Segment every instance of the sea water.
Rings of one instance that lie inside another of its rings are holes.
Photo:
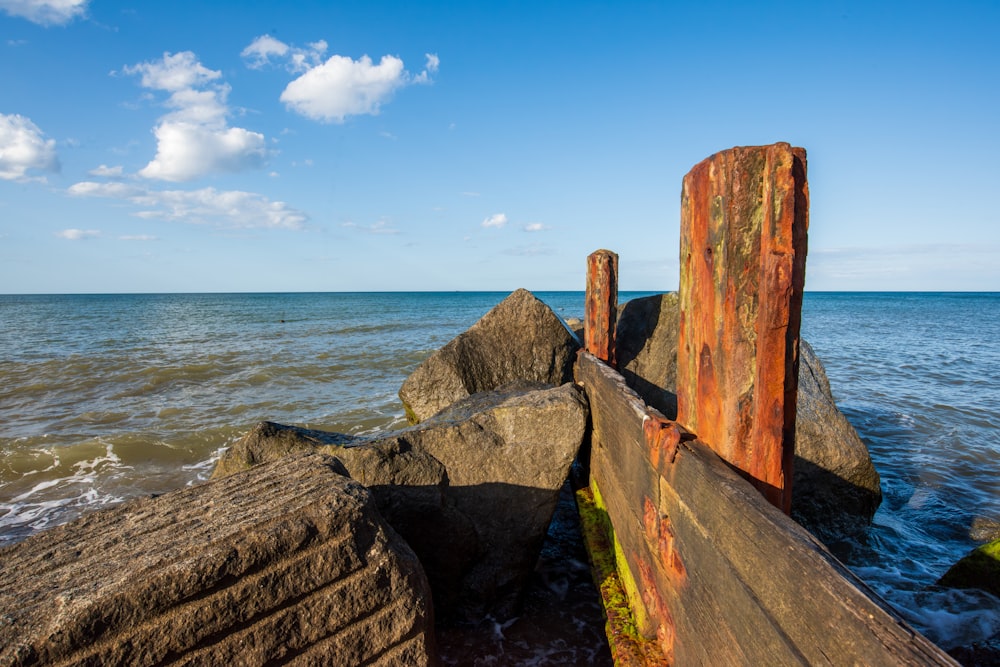
[[[406,426],[397,392],[405,377],[428,355],[475,322],[507,294],[458,292],[454,293],[379,293],[0,296],[0,547],[45,528],[135,496],[160,493],[206,480],[222,450],[262,419],[360,435],[387,431]],[[968,534],[974,518],[1000,520],[1000,345],[1000,294],[806,293],[801,331],[825,364],[837,402],[868,445],[882,480],[884,500],[865,539],[833,545],[836,554],[915,626],[945,648],[981,642],[1000,634],[1000,599],[977,591],[946,591],[932,585],[949,566],[977,544]],[[583,638],[601,634],[592,597],[570,598],[581,610],[545,640],[523,627],[487,623],[475,640],[478,664],[564,664],[567,659],[607,660],[600,647]],[[551,559],[539,571],[542,591],[563,596],[553,608],[565,609],[566,590],[578,588],[587,571],[578,556],[561,566]],[[538,293],[562,317],[583,316],[582,292]]]

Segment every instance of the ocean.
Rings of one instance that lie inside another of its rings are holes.
[[[207,479],[221,451],[262,419],[354,434],[372,434],[406,426],[397,392],[405,377],[429,354],[475,322],[507,293],[355,293],[0,296],[0,547],[45,528],[135,496],[166,492]],[[983,592],[942,590],[932,585],[949,566],[977,544],[968,534],[974,520],[1000,521],[1000,387],[1000,293],[806,293],[801,333],[824,363],[838,404],[868,445],[882,480],[884,500],[865,539],[833,545],[834,553],[916,627],[947,650],[1000,636],[1000,600]],[[490,641],[509,664],[519,650],[535,664],[560,664],[580,635],[556,638],[539,654],[538,639],[517,636],[517,628],[490,626]],[[582,317],[583,292],[537,292],[562,317]],[[552,570],[539,573],[555,593],[565,595],[566,581]],[[593,600],[586,600],[587,612],[567,621],[578,626],[593,617]],[[622,301],[647,293],[621,293]],[[485,657],[477,664],[500,664]]]

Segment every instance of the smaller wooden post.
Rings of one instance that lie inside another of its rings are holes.
[[[618,255],[612,251],[601,249],[588,256],[584,332],[584,349],[612,367],[616,367],[616,348]]]

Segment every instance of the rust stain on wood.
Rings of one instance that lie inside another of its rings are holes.
[[[616,368],[615,349],[615,334],[617,323],[617,304],[618,254],[604,249],[596,251],[588,256],[585,312],[584,349],[611,366]]]
[[[758,147],[739,147],[718,153],[695,166],[683,180],[681,232],[680,326],[677,371],[678,422],[693,430],[720,455],[744,473],[770,501],[787,513],[790,509],[798,362],[798,345],[808,226],[808,193],[805,150],[782,143]]]

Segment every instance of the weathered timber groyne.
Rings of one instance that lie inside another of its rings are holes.
[[[827,551],[825,547],[789,517],[798,361],[798,338],[805,263],[808,193],[804,150],[784,144],[727,150],[703,161],[685,177],[682,199],[680,314],[677,373],[678,421],[672,421],[643,401],[614,368],[616,295],[615,254],[599,250],[588,259],[588,289],[584,347],[575,366],[576,379],[588,395],[592,422],[587,485],[577,493],[582,515],[590,525],[596,575],[609,612],[609,636],[617,664],[738,665],[852,665],[955,664],[947,655],[910,627]]]

